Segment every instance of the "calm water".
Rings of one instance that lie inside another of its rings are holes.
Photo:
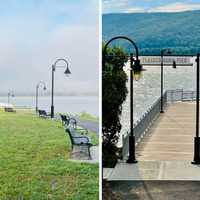
[[[54,100],[55,112],[68,112],[73,114],[75,113],[79,113],[84,111],[91,114],[95,116],[98,116],[99,106],[98,101],[98,97],[96,96],[56,96]],[[35,97],[16,97],[18,96],[11,98],[10,102],[16,106],[24,106],[26,107],[35,108]],[[40,96],[39,99],[39,109],[46,109],[44,110],[50,111],[51,99],[50,97],[46,96]],[[0,102],[4,102],[7,103],[7,97],[0,97]]]
[[[142,76],[139,81],[134,81],[134,119],[135,121],[143,115],[147,108],[149,108],[160,96],[160,66],[143,66],[147,70],[142,72]],[[196,63],[192,66],[179,66],[175,69],[168,66],[164,66],[164,86],[165,90],[168,89],[176,89],[195,90],[196,88],[195,84],[196,78]],[[123,110],[121,120],[123,127],[121,133],[127,132],[129,129],[129,114],[130,116],[129,94],[126,101],[123,106]],[[194,64],[194,60],[192,57],[192,61]],[[127,85],[129,89],[129,81]],[[128,74],[129,75],[128,71],[125,69]]]

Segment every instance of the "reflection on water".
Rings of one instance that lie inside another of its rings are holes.
[[[142,72],[142,78],[138,81],[134,81],[134,121],[137,121],[145,112],[160,96],[160,66],[143,66],[146,70]],[[176,89],[195,90],[196,88],[195,84],[196,78],[196,63],[192,66],[177,66],[176,70],[169,66],[164,66],[164,89]],[[128,94],[126,101],[123,106],[122,116],[121,118],[122,128],[121,133],[127,132],[129,130],[130,118],[129,116],[130,114],[129,110],[130,106],[130,97]],[[125,70],[129,76],[129,74],[126,67]],[[194,58],[192,58],[192,62],[195,63]],[[126,86],[129,88],[129,81]]]
[[[55,96],[54,102],[55,108],[55,112],[61,112],[78,113],[83,112],[83,111],[91,114],[95,116],[98,116],[98,97],[96,96]],[[26,107],[35,108],[35,97],[17,97],[17,94],[15,98],[11,98],[10,102],[16,106],[21,106]],[[46,109],[44,110],[50,111],[51,99],[51,97],[47,96],[40,96],[39,99],[39,109]],[[0,97],[0,102],[8,103],[7,102],[7,97]]]

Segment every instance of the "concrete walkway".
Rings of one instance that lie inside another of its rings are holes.
[[[191,162],[193,159],[193,147],[195,132],[195,103],[189,102],[176,102],[178,103],[171,104],[166,108],[165,113],[161,114],[136,148],[136,157],[139,162],[136,164],[128,164],[125,162],[119,162],[113,170],[109,169],[109,173],[106,173],[106,177],[108,181],[131,180],[136,180],[140,181],[147,180],[196,180],[200,181],[200,165],[192,165]]]
[[[170,180],[195,181],[200,181],[200,166],[198,165],[193,165],[188,161],[140,161],[136,164],[128,164],[124,162],[121,162],[117,164],[113,170],[108,173],[108,169],[105,170],[104,174],[104,178],[105,178],[109,181],[133,181],[131,180],[137,181],[141,181],[146,180],[144,181],[159,180]]]

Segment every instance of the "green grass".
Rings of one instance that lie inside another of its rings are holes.
[[[50,120],[41,119],[31,113],[19,112],[15,113],[8,113],[0,112],[0,200],[16,200],[20,199],[27,200],[93,200],[98,199],[98,164],[90,164],[76,163],[68,161],[70,155],[71,147],[70,140],[66,135],[60,122],[57,122]],[[93,134],[93,138],[96,143],[98,139]]]
[[[94,116],[90,114],[85,112],[82,112],[78,115],[81,120],[91,121],[99,123],[97,122],[99,122],[99,118]]]

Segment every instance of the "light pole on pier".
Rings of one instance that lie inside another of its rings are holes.
[[[167,55],[171,54],[171,51],[168,49],[162,49],[161,52],[161,91],[160,89],[161,93],[160,96],[161,100],[160,113],[164,113],[163,104],[163,88],[164,84],[163,75],[164,77],[163,72],[164,60],[164,56],[165,52]]]
[[[200,164],[200,145],[199,128],[199,73],[200,59],[200,55],[198,52],[196,62],[197,63],[196,80],[196,137],[194,139],[194,158],[192,164]]]

